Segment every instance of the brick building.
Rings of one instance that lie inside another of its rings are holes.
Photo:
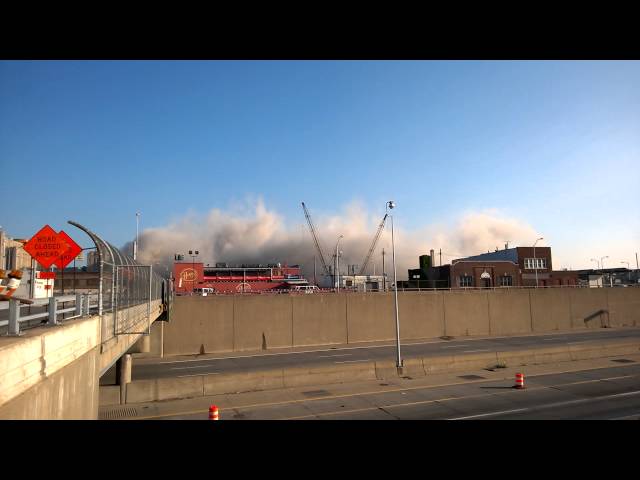
[[[516,247],[453,260],[451,264],[438,267],[434,266],[434,251],[420,257],[420,269],[409,269],[409,281],[404,283],[405,288],[459,288],[536,286],[536,279],[538,287],[553,286],[573,286],[578,285],[578,272],[570,271],[553,271],[551,247],[536,247],[534,252],[533,247]]]

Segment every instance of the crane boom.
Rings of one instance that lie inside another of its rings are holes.
[[[362,264],[362,266],[358,274],[359,275],[363,275],[366,268],[370,260],[374,250],[376,246],[384,226],[388,214],[385,214],[381,222],[375,235],[369,250]]]
[[[302,205],[313,239],[323,267],[326,275],[331,275],[331,273],[324,258],[316,233],[315,229],[312,222],[311,218],[303,201]]]

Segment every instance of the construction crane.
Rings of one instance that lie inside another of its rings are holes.
[[[326,275],[330,276],[331,273],[323,255],[316,233],[315,229],[310,216],[304,202],[302,202],[302,205],[314,242]]]
[[[362,264],[362,266],[358,274],[359,275],[363,275],[366,268],[374,251],[384,226],[388,214],[385,214],[381,222],[375,235],[369,250]]]

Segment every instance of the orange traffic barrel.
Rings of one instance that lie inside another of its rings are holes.
[[[214,405],[211,405],[209,408],[209,420],[219,420],[219,414],[218,407]]]
[[[520,389],[524,388],[524,374],[522,373],[516,373],[515,376],[515,383],[514,388],[518,388]]]

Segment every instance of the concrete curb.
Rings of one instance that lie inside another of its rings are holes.
[[[432,374],[495,368],[501,366],[513,367],[518,366],[582,360],[639,353],[640,349],[640,340],[621,340],[588,344],[571,344],[513,351],[503,351],[410,358],[404,359],[403,369],[399,372],[394,361],[384,360],[325,366],[311,366],[232,373],[195,375],[191,377],[165,378],[133,381],[127,385],[126,403],[139,403],[250,391],[257,391],[300,386],[372,380],[381,380],[406,376],[417,377]],[[113,386],[104,386],[100,388],[102,406],[119,404]]]

